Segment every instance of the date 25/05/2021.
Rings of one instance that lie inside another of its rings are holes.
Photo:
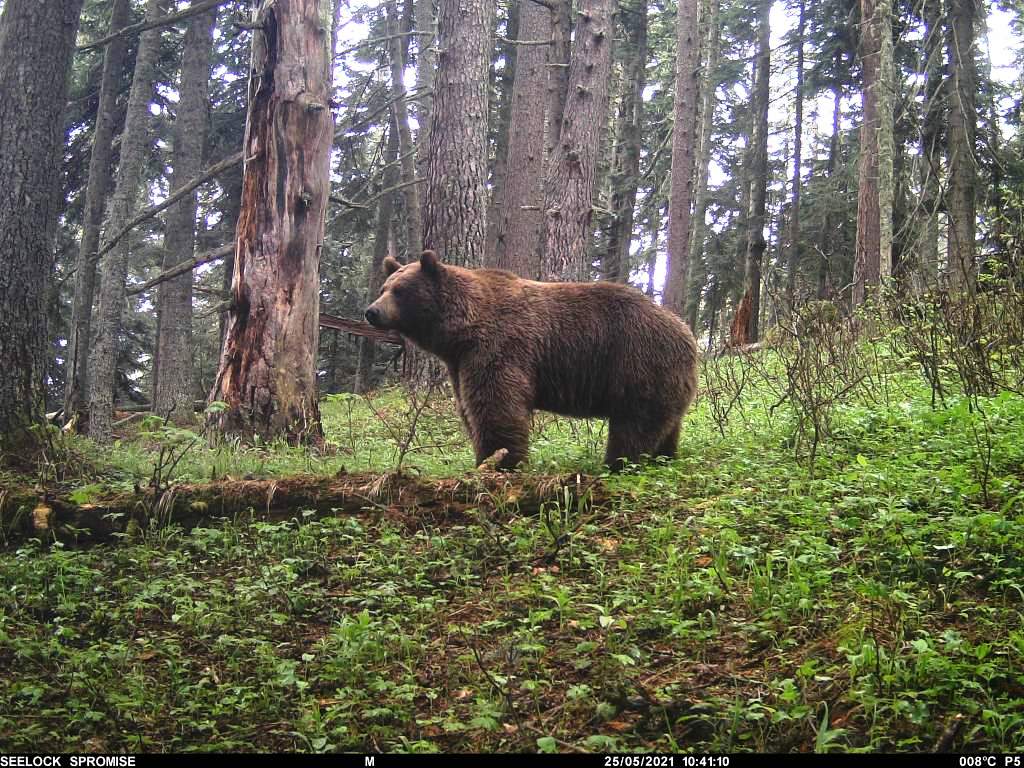
[[[727,768],[730,764],[730,757],[726,755],[606,755],[603,759],[604,768]]]

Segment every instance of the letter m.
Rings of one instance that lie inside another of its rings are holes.
[[[364,768],[373,768],[375,763],[375,756],[364,756]]]

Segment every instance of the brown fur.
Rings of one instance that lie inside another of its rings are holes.
[[[480,463],[502,448],[509,450],[499,466],[511,469],[527,457],[531,411],[539,409],[570,416],[609,419],[609,436],[605,462],[618,469],[621,461],[636,462],[644,455],[674,457],[682,418],[695,396],[698,356],[696,341],[686,324],[630,287],[609,283],[544,283],[524,280],[509,272],[482,269],[472,270],[441,264],[434,253],[427,250],[418,262],[403,266],[390,257],[384,264],[388,276],[378,299],[367,309],[367,319],[377,327],[395,329],[447,364],[460,414]]]

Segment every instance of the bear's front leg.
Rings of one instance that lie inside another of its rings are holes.
[[[462,401],[459,375],[457,370],[449,366],[449,376],[453,392],[456,409],[457,414],[464,429],[471,434],[471,427],[464,407]]]
[[[530,408],[515,389],[502,384],[504,377],[496,377],[490,380],[468,380],[464,377],[460,383],[461,405],[474,448],[477,466],[481,464],[499,450],[504,448],[509,452],[498,464],[499,469],[513,469],[527,458],[528,452],[530,417]]]

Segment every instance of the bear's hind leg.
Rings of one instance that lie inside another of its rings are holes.
[[[615,472],[620,471],[630,464],[638,464],[643,455],[654,455],[659,445],[658,440],[659,432],[656,426],[635,417],[614,417],[609,420],[609,436],[604,463]]]
[[[677,418],[676,424],[660,442],[655,452],[655,456],[660,457],[674,458],[676,455],[681,425]]]

